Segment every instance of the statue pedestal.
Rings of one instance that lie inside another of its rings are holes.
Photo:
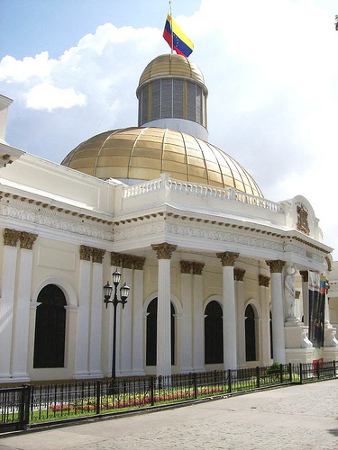
[[[338,359],[338,342],[336,338],[336,332],[337,330],[330,324],[325,324],[324,333],[324,342],[323,353],[324,361],[333,361],[333,360],[337,361]]]
[[[311,363],[313,358],[313,353],[314,349],[312,344],[309,340],[307,336],[308,332],[308,327],[303,325],[298,319],[289,318],[285,325],[284,332],[285,330],[286,362],[291,363],[297,364],[302,363]]]

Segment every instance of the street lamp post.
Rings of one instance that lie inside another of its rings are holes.
[[[123,310],[126,303],[129,295],[130,289],[125,283],[120,289],[120,300],[118,299],[117,294],[117,289],[121,279],[121,273],[116,269],[112,275],[113,279],[114,291],[114,296],[112,300],[111,299],[113,288],[108,282],[103,288],[104,292],[104,302],[107,308],[109,303],[112,303],[114,307],[113,335],[113,350],[112,373],[112,379],[116,379],[116,333],[117,311],[117,305],[121,302]]]

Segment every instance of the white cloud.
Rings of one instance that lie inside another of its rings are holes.
[[[26,94],[24,96],[26,100],[26,107],[39,110],[46,110],[51,111],[57,108],[63,108],[68,109],[77,106],[84,106],[86,103],[86,98],[84,94],[75,92],[74,88],[61,89],[47,83],[43,83],[35,86]]]
[[[338,248],[338,234],[331,231],[338,226],[338,221],[332,213],[332,197],[337,188],[335,171],[337,161],[335,145],[338,111],[338,33],[334,29],[334,2],[315,0],[202,0],[200,9],[190,17],[177,16],[177,21],[194,43],[195,49],[190,59],[198,65],[204,74],[209,91],[208,108],[208,124],[211,142],[228,152],[252,174],[267,197],[275,201],[287,199],[299,194],[304,195],[313,205],[322,227],[328,238],[327,244]],[[13,145],[58,162],[80,142],[101,131],[137,125],[137,101],[135,93],[141,73],[148,63],[159,54],[169,52],[169,48],[162,37],[162,23],[156,28],[117,27],[108,23],[97,28],[96,33],[84,35],[76,46],[69,48],[57,59],[50,59],[47,52],[19,61],[8,55],[0,63],[1,92],[15,99],[10,111],[6,140]],[[47,149],[44,144],[47,136],[50,144]],[[85,108],[74,107],[86,104]]]

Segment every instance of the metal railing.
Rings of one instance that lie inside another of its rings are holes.
[[[337,365],[334,361],[306,364],[294,364],[282,365],[274,364],[268,367],[261,367],[233,370],[182,374],[163,377],[148,376],[135,378],[118,378],[114,380],[98,380],[40,385],[32,385],[15,388],[0,389],[0,432],[22,429],[52,422],[75,420],[90,416],[100,416],[125,411],[152,407],[165,404],[186,402],[213,396],[226,396],[242,392],[295,383],[299,384],[307,382],[337,378]]]

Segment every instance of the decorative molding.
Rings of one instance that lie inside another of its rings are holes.
[[[270,284],[270,277],[262,275],[263,274],[259,274],[259,286],[263,286],[268,288]]]
[[[103,258],[104,256],[106,251],[101,249],[93,248],[92,249],[92,259],[93,263],[98,263],[102,264]]]
[[[193,267],[193,263],[192,261],[182,260],[180,261],[181,273],[182,274],[191,274],[191,272]]]
[[[302,282],[307,283],[308,281],[308,271],[301,271],[298,273],[300,273],[302,280]]]
[[[310,229],[308,223],[308,213],[303,204],[301,204],[297,206],[297,222],[296,226],[298,230],[307,235],[311,234],[310,233]]]
[[[29,204],[29,209],[18,208],[0,203],[0,216],[6,217],[43,226],[54,229],[75,233],[80,235],[109,241],[113,241],[113,233],[106,230],[109,226],[108,222],[105,224],[102,222],[102,229],[90,225],[92,224],[84,223],[85,219],[89,221],[91,216],[87,216],[84,218],[80,218],[80,216],[72,216],[69,211],[60,212],[56,209],[53,210],[45,208],[42,205],[38,206],[24,202],[27,207]],[[99,225],[99,219],[95,220],[95,224]],[[73,218],[73,220],[68,220],[69,216]],[[21,202],[17,204],[21,206]],[[40,211],[41,207],[44,208]]]
[[[128,254],[124,254],[116,252],[111,252],[111,266],[126,268],[137,270],[143,270],[145,261],[147,259],[144,257],[136,256]]]
[[[203,275],[203,269],[205,265],[205,263],[199,262],[193,262],[192,271],[193,269],[193,275]]]
[[[147,258],[143,257],[133,256],[133,262],[134,270],[143,270],[144,268],[144,266],[146,259]]]
[[[90,261],[91,260],[92,252],[92,247],[84,246],[86,245],[81,245],[80,248],[80,260]]]
[[[272,260],[274,261],[269,260],[271,261],[266,261],[267,264],[270,268],[271,273],[282,273],[283,271],[284,265],[285,267],[286,262],[281,260]]]
[[[227,252],[223,252],[225,253],[218,253],[216,254],[217,258],[221,259],[222,266],[234,266],[235,262],[239,255],[239,253]]]
[[[238,268],[234,268],[234,279],[235,281],[239,281],[243,282],[244,280],[244,276],[246,272],[246,270]]]
[[[39,235],[35,234],[23,231],[20,236],[20,247],[21,249],[25,249],[32,250],[33,246],[34,243],[38,236]]]
[[[133,264],[134,260],[132,255],[127,254],[123,254],[122,257],[122,268],[133,269]]]
[[[4,240],[4,245],[7,246],[16,247],[17,245],[17,243],[21,236],[21,231],[14,230],[6,228],[5,227],[3,236]]]
[[[171,259],[172,253],[174,251],[177,249],[177,245],[167,244],[169,243],[163,242],[165,243],[157,244],[152,244],[151,246],[154,251],[156,251],[157,255],[157,259]]]

